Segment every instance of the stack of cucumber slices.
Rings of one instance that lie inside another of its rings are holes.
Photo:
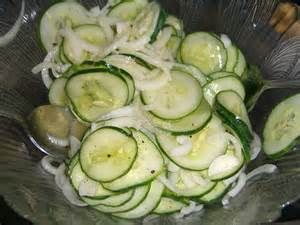
[[[247,93],[243,84],[243,78],[247,72],[247,63],[241,51],[227,36],[204,32],[197,32],[185,35],[182,20],[166,13],[157,2],[144,0],[109,1],[104,8],[95,7],[89,11],[77,2],[67,1],[54,4],[45,13],[40,22],[40,40],[48,54],[44,61],[33,70],[41,69],[44,83],[49,87],[49,100],[51,104],[68,108],[78,121],[90,127],[80,142],[80,149],[72,158],[67,160],[67,175],[80,200],[96,210],[124,218],[136,218],[143,217],[151,213],[164,214],[180,211],[190,204],[208,204],[219,201],[232,186],[251,158],[252,128],[244,102]],[[276,148],[288,146],[288,139],[281,140],[279,145],[273,141],[279,131],[271,137],[267,136],[274,127],[273,117],[267,125],[265,149],[271,154],[276,154]],[[287,119],[293,119],[294,113],[287,112]],[[291,98],[290,105],[295,102]]]

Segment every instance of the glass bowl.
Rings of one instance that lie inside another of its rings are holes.
[[[40,76],[31,74],[31,69],[42,60],[45,55],[37,39],[37,31],[39,18],[52,2],[45,0],[26,0],[25,12],[22,22],[21,29],[13,40],[5,46],[0,47],[0,193],[14,210],[24,217],[36,224],[84,225],[145,224],[185,224],[194,225],[198,224],[211,225],[237,224],[248,225],[263,222],[273,221],[280,216],[281,208],[300,198],[300,151],[294,151],[276,162],[266,159],[262,153],[249,167],[250,168],[266,163],[275,163],[279,169],[277,173],[261,176],[250,182],[246,186],[230,203],[225,209],[220,205],[215,205],[208,207],[202,212],[193,214],[183,219],[176,219],[172,216],[158,216],[137,220],[122,220],[100,213],[88,208],[79,208],[68,203],[53,181],[53,177],[42,170],[39,162],[41,155],[31,147],[21,130],[12,118],[27,114],[36,106],[47,103],[47,89],[43,86]],[[260,134],[267,115],[276,103],[287,96],[300,90],[296,85],[300,78],[300,38],[293,34],[292,29],[296,18],[281,30],[274,22],[274,11],[280,2],[273,0],[162,0],[161,3],[167,11],[183,19],[187,33],[199,30],[211,31],[228,34],[233,41],[242,49],[246,56],[248,62],[260,67],[264,80],[275,80],[280,89],[271,89],[264,93],[257,103],[250,115],[255,131]],[[0,35],[6,33],[15,21],[20,10],[22,1],[18,0],[0,1]],[[97,4],[104,5],[105,1],[99,0],[86,0],[81,2],[89,8]]]

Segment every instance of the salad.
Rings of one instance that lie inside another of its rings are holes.
[[[230,39],[227,35],[200,31],[185,35],[183,23],[179,18],[169,14],[156,1],[138,0],[121,1],[111,0],[102,9],[98,6],[88,10],[79,3],[71,1],[60,2],[53,5],[42,16],[39,27],[40,40],[47,54],[43,62],[33,68],[32,73],[41,73],[43,82],[49,90],[49,101],[51,105],[71,114],[73,121],[85,131],[78,135],[52,136],[52,143],[69,148],[68,157],[58,168],[53,166],[54,159],[48,156],[42,159],[43,168],[54,175],[57,184],[71,203],[80,206],[88,206],[102,212],[129,219],[144,217],[150,214],[167,214],[177,212],[176,216],[183,217],[193,212],[202,210],[206,205],[214,203],[228,204],[232,198],[240,192],[248,180],[262,172],[271,173],[277,169],[274,164],[266,164],[246,174],[245,170],[248,163],[256,158],[261,149],[260,139],[252,128],[245,102],[249,96],[249,83],[251,67],[247,63],[242,52]],[[264,135],[266,154],[273,156],[291,149],[291,145],[300,133],[298,125],[297,132],[291,128],[295,122],[299,125],[299,116],[294,103],[299,104],[300,98],[297,94],[289,100],[288,107],[280,105],[272,113],[267,123]],[[286,116],[281,116],[287,110]]]

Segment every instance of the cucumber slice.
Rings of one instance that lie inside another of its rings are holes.
[[[39,33],[41,41],[45,49],[49,52],[54,46],[58,44],[58,32],[61,27],[67,22],[71,22],[72,26],[77,26],[83,24],[87,24],[91,22],[91,20],[88,15],[88,11],[80,4],[76,2],[72,2],[68,1],[69,2],[60,2],[53,5],[44,13],[40,22],[39,29]]]
[[[208,122],[211,118],[212,114],[211,109],[209,105],[206,101],[207,100],[203,99],[200,104],[198,108],[196,110],[185,117],[175,120],[166,120],[159,118],[155,116],[150,113],[147,114],[147,116],[154,126],[163,130],[168,131],[175,135],[187,135],[196,133],[204,127]]]
[[[178,196],[190,197],[201,196],[209,192],[216,184],[215,182],[211,181],[207,178],[207,172],[206,170],[202,171],[196,171],[182,170],[182,169],[175,173],[170,173],[168,178],[172,184],[174,184],[176,190],[170,190],[174,192],[173,195]],[[194,180],[198,180],[195,183]]]
[[[234,135],[228,134],[227,135],[229,143],[226,153],[226,154],[217,157],[213,160],[208,169],[208,178],[211,180],[216,181],[228,178],[232,176],[238,172],[241,168],[242,167],[244,162],[244,158],[242,152],[242,146],[238,139],[233,136]]]
[[[200,83],[192,76],[190,74],[179,71],[171,71],[171,80],[167,84],[160,88],[154,90],[144,91],[141,92],[141,97],[144,104],[149,105],[153,108],[150,112],[156,116],[163,119],[178,119],[183,117],[189,114],[194,111],[198,107],[201,102],[202,98],[202,89]]]
[[[178,63],[174,63],[172,69],[172,70],[181,71],[187,73],[191,75],[195,78],[200,82],[201,86],[203,86],[207,83],[207,79],[205,75],[196,67],[191,65],[189,65]]]
[[[225,91],[223,91],[218,93],[216,97],[216,101],[224,107],[230,112],[234,114],[236,118],[241,120],[245,123],[246,123],[249,129],[248,133],[251,133],[252,127],[251,129],[251,124],[249,119],[247,110],[243,101],[239,95],[236,92],[229,90]]]
[[[153,213],[160,214],[167,214],[179,211],[184,207],[187,205],[181,202],[168,197],[162,197],[158,205],[153,211]]]
[[[236,64],[234,68],[234,71],[237,75],[242,76],[242,75],[246,68],[247,64],[244,56],[242,52],[238,49],[238,56]]]
[[[101,205],[106,206],[114,207],[121,206],[130,201],[133,196],[134,192],[133,190],[128,190],[127,192],[121,193],[116,195],[110,196],[104,199],[98,199],[86,197],[82,197],[83,201],[87,203],[88,205],[93,206]]]
[[[204,74],[208,74],[222,70],[225,65],[226,65],[227,57],[226,49],[221,41],[209,33],[203,32],[196,32],[186,36],[181,45],[181,58],[183,62],[187,64],[191,64],[199,68]]]
[[[231,44],[231,45],[226,48],[227,54],[227,62],[225,68],[226,71],[230,72],[234,72],[235,67],[238,61],[238,54],[239,56],[238,51],[239,51],[236,46]]]
[[[300,94],[296,94],[284,100],[277,105],[272,111],[268,118],[263,131],[263,149],[266,154],[271,157],[276,158],[281,156],[285,154],[289,151],[293,149],[296,144],[299,143],[300,129],[300,112],[299,108],[300,102]]]
[[[59,50],[59,60],[64,64],[71,64],[70,60],[65,56],[63,48],[63,44],[61,44]]]
[[[162,172],[164,164],[163,158],[155,144],[143,133],[139,131],[132,129],[132,134],[136,141],[138,146],[138,154],[136,159],[133,165],[129,171],[123,176],[111,182],[103,183],[104,187],[110,190],[117,191],[142,184],[148,182],[152,180]]]
[[[215,96],[220,92],[226,90],[232,90],[239,94],[242,99],[244,100],[245,96],[245,91],[243,85],[239,79],[234,76],[227,76],[225,77],[219,78],[208,83],[203,87],[204,96],[207,101],[210,105],[213,105],[215,100]]]
[[[138,206],[131,210],[125,212],[117,213],[113,213],[113,215],[118,217],[130,219],[139,218],[144,216],[150,213],[159,203],[162,194],[164,189],[164,185],[157,180],[155,180],[151,182],[151,186],[149,191],[146,197]]]
[[[90,122],[94,121],[102,115],[112,110],[123,106],[127,104],[128,96],[128,88],[125,80],[121,77],[114,74],[110,72],[105,69],[98,69],[97,72],[88,73],[88,70],[81,73],[68,79],[65,88],[66,93],[77,116],[81,118],[83,121]]]
[[[87,25],[82,25],[75,28],[74,31],[75,35],[79,38],[87,42],[88,43],[98,47],[107,45],[107,41],[105,35],[105,34],[101,27],[94,25],[89,24]],[[90,56],[90,52],[87,51],[78,46],[78,42],[75,40],[73,36],[68,36],[64,38],[63,44],[63,48],[64,54],[73,64],[77,64],[78,65],[87,60],[91,60],[92,58]]]
[[[250,145],[253,139],[251,127],[249,127],[248,123],[250,124],[248,117],[248,115],[243,102],[239,97],[239,95],[232,91],[227,91],[225,92],[220,92],[217,96],[215,107],[217,112],[220,116],[225,124],[238,136],[241,141],[243,145],[243,153],[246,161],[250,161]]]
[[[159,33],[162,29],[165,23],[167,17],[167,13],[162,9],[160,8],[159,16],[154,30],[150,38],[150,42],[149,42],[150,44],[155,42]]]
[[[197,199],[200,203],[207,204],[212,204],[216,202],[222,198],[226,193],[228,190],[230,186],[231,185],[226,185],[223,181],[219,181],[216,185],[211,191]]]
[[[102,212],[109,213],[114,213],[128,211],[139,205],[146,197],[150,189],[150,185],[148,184],[145,185],[136,187],[136,188],[134,191],[134,193],[131,199],[125,203],[119,206],[109,206],[99,205],[92,207],[95,209]]]
[[[144,8],[137,16],[133,22],[131,36],[132,39],[149,38],[149,41],[153,39],[154,42],[159,31],[157,28],[159,23],[159,18],[161,18],[160,8],[159,4],[155,2],[150,2],[152,3],[147,4]]]
[[[81,146],[80,153],[80,162],[83,170],[88,176],[97,181],[106,182],[114,180],[122,176],[128,172],[132,166],[135,161],[137,154],[137,144],[134,138],[130,136],[122,130],[118,128],[112,127],[103,127],[95,131],[85,138]]]
[[[87,177],[85,173],[82,171],[80,163],[77,161],[70,173],[70,179],[73,186],[76,191],[79,192],[79,186],[83,184],[81,183],[88,183],[96,186],[96,190],[93,195],[89,196],[90,197],[99,198],[99,199],[103,198],[116,194],[115,192],[112,192],[108,190],[104,189],[101,183],[94,181]],[[79,160],[78,156],[77,159],[77,160]]]
[[[135,18],[147,4],[149,2],[146,0],[128,0],[126,1],[122,1],[111,8],[108,13],[109,16],[119,18],[125,21],[131,21],[135,19]]]
[[[68,168],[68,172],[67,172],[70,177],[70,175],[71,173],[74,167],[75,167],[79,160],[79,154],[75,154],[70,160],[68,164],[67,163]]]
[[[65,88],[65,83],[66,85],[67,79],[62,77],[55,80],[50,87],[49,94],[48,93],[49,98],[49,102],[54,105],[63,106],[65,106],[67,102],[67,99],[64,88]]]
[[[229,76],[233,76],[238,77],[238,75],[235,75],[237,74],[230,72],[223,71],[219,72],[216,72],[208,75],[208,76],[211,80],[215,80],[221,78]]]
[[[221,120],[214,116],[213,116],[209,123],[201,130],[195,134],[190,137],[192,144],[192,149],[188,154],[180,156],[172,155],[172,151],[177,147],[181,145],[176,141],[176,136],[161,132],[157,133],[156,138],[159,145],[165,154],[169,159],[180,167],[191,170],[202,170],[208,168],[212,161],[217,157],[225,153],[227,146],[227,139],[225,135],[225,129],[222,124]]]

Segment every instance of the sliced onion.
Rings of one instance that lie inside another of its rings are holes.
[[[262,173],[273,173],[275,170],[276,172],[277,166],[273,164],[265,164],[253,170],[249,173],[247,174],[247,178],[248,180]]]
[[[173,28],[171,27],[167,27],[163,29],[159,35],[157,39],[153,44],[154,48],[158,50],[159,50],[164,47],[165,47],[165,46],[171,37],[173,30]]]
[[[236,181],[239,177],[241,173],[245,171],[245,166],[243,166],[235,175],[224,180],[223,181],[225,184],[226,185],[228,186],[229,185]]]
[[[67,200],[72,204],[78,206],[83,207],[89,205],[80,200],[77,194],[71,184],[69,179],[68,178],[62,187],[62,191]]]
[[[250,148],[251,146],[250,150],[251,160],[253,160],[257,157],[261,150],[261,141],[258,135],[254,132],[253,131],[253,136],[254,138],[252,142]]]
[[[134,116],[135,112],[136,112],[136,108],[134,106],[130,105],[128,106],[122,107],[111,111],[108,113],[102,116],[101,119],[104,120],[115,118],[129,116]]]
[[[20,29],[22,22],[23,17],[25,12],[25,2],[26,1],[22,0],[22,3],[20,12],[16,21],[12,27],[7,33],[0,37],[0,47],[2,47],[6,45],[14,39]]]
[[[222,205],[225,206],[229,204],[229,198],[231,198],[227,195],[225,195],[222,200]]]
[[[230,38],[225,34],[221,34],[220,38],[223,43],[225,47],[226,48],[227,48],[231,45],[232,45]]]
[[[66,183],[68,178],[67,177],[65,172],[66,168],[65,163],[61,163],[59,167],[57,169],[55,175],[55,182],[57,186],[61,189],[63,189],[64,184]]]
[[[42,158],[41,163],[43,169],[49,173],[55,175],[57,171],[58,168],[52,165],[53,161],[54,163],[55,161],[52,157],[48,156],[46,156]]]
[[[42,72],[42,80],[46,88],[49,89],[53,82],[53,81],[50,76],[49,71],[49,69],[43,68],[41,74]]]
[[[142,91],[151,90],[155,90],[160,88],[166,85],[169,81],[169,77],[167,76],[158,69],[155,69],[151,71],[150,72],[147,76],[151,79],[143,80],[135,80],[136,87],[137,89]]]
[[[108,42],[112,42],[114,38],[114,32],[111,27],[108,20],[107,21],[107,17],[103,16],[99,16],[101,17],[98,17],[97,22],[102,29],[103,29],[106,39]]]
[[[207,184],[207,182],[203,177],[198,175],[194,172],[191,173],[191,178],[195,183],[199,185],[203,185]]]
[[[247,179],[247,177],[245,173],[243,171],[240,175],[238,180],[236,184],[227,194],[228,196],[233,197],[235,196],[242,190],[246,183]]]
[[[79,184],[78,191],[80,196],[95,196],[98,186],[97,182],[94,181],[90,179],[86,179],[88,180],[84,180]]]
[[[179,139],[184,138],[184,141],[180,140],[181,142],[181,144],[177,147],[173,148],[171,152],[172,156],[181,156],[186,155],[190,152],[192,148],[192,144],[191,140],[188,137],[184,136],[179,137],[181,136],[177,137]],[[178,139],[177,142],[179,142]]]
[[[131,25],[127,22],[117,22],[116,25],[116,30],[118,34],[120,34],[128,30],[130,26]]]
[[[202,205],[195,205],[197,204],[193,201],[189,201],[189,205],[185,207],[182,208],[179,214],[176,215],[176,218],[182,218],[187,215],[191,214],[191,213],[200,211],[202,210],[204,206]]]
[[[235,149],[235,154],[239,159],[243,157],[242,154],[242,145],[238,139],[234,136],[231,134],[226,132],[226,134],[225,134],[227,138],[233,145]]]
[[[68,153],[69,157],[70,158],[71,158],[77,153],[80,148],[81,144],[80,140],[79,140],[75,137],[74,136],[70,136],[69,139],[70,145],[70,149]]]

